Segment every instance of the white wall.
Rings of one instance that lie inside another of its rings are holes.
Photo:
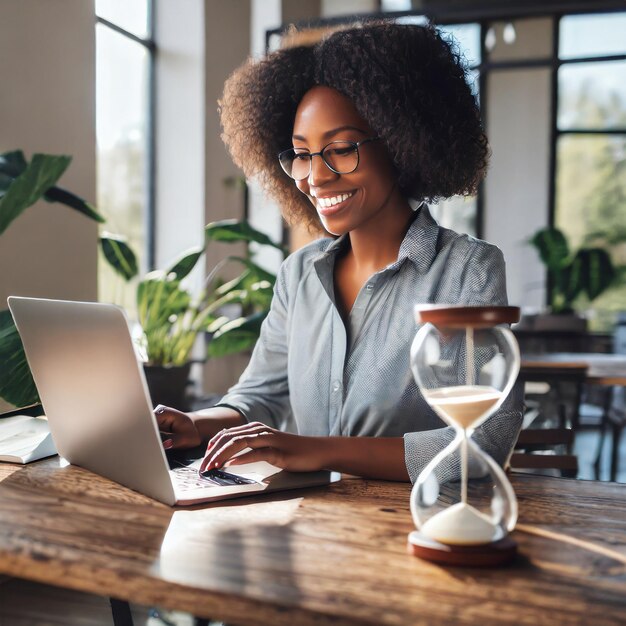
[[[541,309],[545,301],[545,272],[536,252],[526,243],[530,236],[548,224],[549,180],[550,105],[551,99],[550,68],[498,70],[490,72],[487,81],[486,108],[487,116],[486,127],[493,152],[485,186],[484,238],[498,245],[503,251],[507,265],[507,278],[509,302],[531,312]],[[496,26],[497,44],[491,55],[492,60],[545,58],[551,56],[552,34],[551,19],[518,20],[515,24],[517,35],[514,45],[506,45],[502,39],[502,24]]]
[[[251,34],[251,55],[257,58],[261,57],[265,54],[266,42],[265,34],[267,30],[271,30],[281,26],[284,20],[284,0],[251,0],[251,18],[250,22]],[[283,225],[280,209],[277,204],[267,199],[264,195],[258,184],[253,181],[248,181],[249,187],[249,220],[252,226],[265,233],[276,241],[280,241],[282,237]],[[280,252],[274,249],[267,249],[259,248],[255,250],[253,245],[256,262],[271,271],[277,271],[281,260]],[[294,21],[299,18],[292,15],[288,19]],[[304,3],[300,3],[300,7],[308,8]]]
[[[550,71],[543,69],[495,72],[490,76],[488,88],[487,128],[493,153],[485,187],[484,238],[502,248],[507,265],[508,294],[510,303],[530,310],[540,308],[544,300],[543,282],[544,272],[536,251],[527,244],[528,237],[548,223],[548,190],[550,122],[548,106],[550,98]]]
[[[266,40],[266,31],[280,27],[282,23],[282,4],[281,0],[251,0],[250,38],[251,42],[250,51],[252,56],[256,58],[263,56],[265,54]]]
[[[158,268],[166,267],[169,262],[190,247],[203,244],[205,186],[204,182],[205,168],[204,17],[204,0],[190,0],[180,3],[169,0],[156,0],[157,25],[155,38],[158,50],[157,60],[156,147],[156,264]]]
[[[95,204],[95,54],[93,1],[75,0],[52,1],[46,0],[1,0],[0,5],[0,83],[2,90],[0,98],[0,152],[23,148],[28,158],[35,152],[73,155],[73,160],[59,184]],[[90,300],[97,299],[97,224],[63,205],[40,202],[24,212],[0,238],[0,309],[6,308],[6,297],[10,294]]]
[[[378,2],[375,0],[322,0],[322,15],[326,17],[364,13],[370,13],[378,11]]]
[[[244,62],[250,53],[250,0],[231,0],[224,2],[205,0],[205,100],[206,104],[205,119],[205,223],[219,219],[243,217],[243,196],[239,188],[230,188],[224,184],[225,178],[242,175],[233,163],[221,139],[217,101],[222,95],[224,82],[234,69]],[[238,379],[248,361],[249,355],[235,355],[206,363],[204,372],[205,390],[223,392]],[[207,249],[206,270],[210,271],[220,260],[231,254],[240,254],[244,248],[227,244],[211,243]]]

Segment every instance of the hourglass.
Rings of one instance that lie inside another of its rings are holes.
[[[418,530],[409,534],[409,549],[414,555],[440,562],[467,565],[494,565],[506,562],[515,556],[516,545],[508,536],[517,519],[517,502],[512,488],[503,470],[478,444],[472,435],[503,403],[514,385],[520,366],[519,350],[514,336],[506,325],[519,320],[519,307],[486,307],[419,305],[415,308],[416,321],[422,325],[411,346],[411,367],[418,386],[425,400],[440,418],[454,429],[455,439],[428,463],[416,480],[411,495],[411,512]],[[497,437],[497,432],[491,432],[488,436]]]

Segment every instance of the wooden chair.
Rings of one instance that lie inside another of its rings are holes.
[[[557,469],[563,477],[576,478],[578,471],[578,462],[577,457],[569,452],[572,448],[574,437],[573,430],[565,428],[556,428],[546,429],[541,428],[521,430],[509,462],[510,469],[540,470]],[[568,452],[564,454],[551,453],[551,454],[536,452],[556,452],[562,447]]]
[[[576,429],[579,424],[579,413],[582,396],[583,385],[586,378],[587,366],[582,364],[573,364],[565,365],[555,364],[548,366],[525,366],[520,370],[519,379],[525,383],[528,389],[528,383],[542,383],[546,385],[548,393],[538,394],[530,399],[528,392],[525,393],[527,404],[531,404],[533,399],[538,406],[540,420],[534,420],[545,422],[547,426],[553,426],[555,421],[558,421],[558,428],[570,427]],[[548,402],[551,398],[554,402],[551,412]],[[523,426],[528,427],[528,423]]]
[[[527,408],[535,408],[526,413],[523,426],[509,462],[510,468],[535,471],[556,470],[563,476],[575,478],[578,473],[578,458],[572,453],[575,433],[580,423],[579,411],[587,369],[586,365],[578,364],[563,365],[555,364],[544,367],[539,366],[525,367],[520,371],[519,377],[526,385],[525,401]],[[528,394],[529,384],[538,384],[545,386],[543,393]]]

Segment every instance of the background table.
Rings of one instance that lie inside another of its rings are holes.
[[[425,624],[624,624],[626,602],[626,486],[525,475],[512,477],[520,504],[520,523],[515,535],[521,554],[516,564],[500,569],[443,568],[406,554],[406,535],[413,527],[409,511],[409,484],[347,478],[329,487],[278,493],[273,501],[257,497],[194,509],[172,509],[74,466],[61,467],[58,457],[23,467],[0,464],[0,573],[83,591],[185,611],[237,624],[395,624],[403,626]]]
[[[610,385],[619,385],[626,386],[626,355],[591,353],[571,353],[559,352],[557,353],[533,354],[522,354],[521,371],[542,368],[558,367],[565,368],[575,368],[587,367],[586,382],[591,384]]]

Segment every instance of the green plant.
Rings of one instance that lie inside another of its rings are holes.
[[[139,321],[143,329],[144,345],[150,363],[158,365],[179,365],[188,361],[192,347],[198,334],[206,332],[211,336],[207,351],[208,357],[217,357],[251,348],[257,340],[262,322],[269,310],[276,276],[257,265],[250,257],[229,256],[216,267],[207,278],[203,290],[194,296],[182,283],[201,258],[208,242],[253,242],[278,249],[285,256],[285,249],[244,221],[225,220],[205,226],[205,246],[187,252],[168,269],[149,273],[138,283],[137,294]],[[70,156],[35,154],[29,164],[20,150],[0,155],[0,235],[27,208],[41,198],[51,202],[59,202],[100,223],[105,221],[93,206],[74,194],[55,185],[71,162]],[[28,366],[19,335],[8,310],[0,310],[0,361],[3,365],[0,381],[0,397],[18,407],[38,402],[38,395]],[[101,232],[99,239],[100,249],[104,257],[122,279],[128,281],[138,274],[136,256],[123,237]],[[220,281],[218,273],[228,263],[239,264],[243,269],[240,275],[227,282]],[[220,313],[226,304],[239,304],[241,314],[234,319]]]
[[[34,154],[29,163],[22,151],[15,150],[0,154],[0,236],[29,207],[41,199],[51,203],[60,203],[102,224],[106,220],[93,206],[78,196],[56,185],[71,162],[71,156],[61,155]],[[0,310],[0,361],[2,368],[0,379],[0,397],[18,407],[38,402],[38,395],[26,360],[21,341],[8,310]],[[127,280],[137,273],[137,262],[134,254],[121,237],[102,233],[99,238],[100,249],[115,271]]]
[[[207,347],[207,357],[219,357],[251,348],[257,340],[262,322],[269,310],[276,276],[260,267],[248,257],[229,256],[217,265],[206,279],[200,293],[193,295],[182,282],[194,268],[204,253],[205,247],[187,250],[170,268],[149,273],[139,284],[137,290],[138,319],[142,328],[145,351],[150,364],[178,366],[187,362],[198,334],[206,332],[212,336]],[[205,228],[205,246],[211,241],[234,242],[245,241],[273,247],[285,254],[283,247],[245,222],[225,220],[208,224]],[[230,262],[244,267],[242,273],[232,280],[220,284],[219,271]],[[233,319],[221,314],[223,306],[238,304],[242,314]]]
[[[591,302],[612,285],[616,278],[617,272],[607,251],[600,247],[582,247],[572,254],[565,236],[558,228],[547,228],[536,232],[528,242],[537,249],[540,258],[547,268],[551,290],[549,295],[551,308],[554,313],[564,313],[573,311],[574,302],[579,295],[585,293]]]

